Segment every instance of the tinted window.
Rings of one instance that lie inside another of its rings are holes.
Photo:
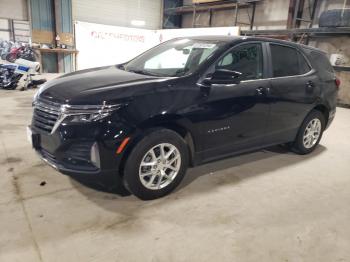
[[[300,74],[304,74],[310,71],[311,69],[309,65],[305,59],[305,57],[298,51],[297,50],[298,55],[299,71]]]
[[[306,73],[311,70],[303,55],[298,51],[294,48],[278,45],[270,44],[271,55],[272,57],[273,77],[278,77],[298,75]]]
[[[263,60],[262,53],[261,44],[246,44],[232,49],[232,51],[228,52],[224,57],[220,59],[216,65],[216,69],[225,69],[235,71],[242,73],[241,80],[245,80],[258,79],[262,78],[263,72],[262,70],[263,66]]]

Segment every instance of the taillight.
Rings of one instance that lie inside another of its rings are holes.
[[[338,78],[336,78],[335,81],[336,87],[339,88],[341,83],[340,79]]]

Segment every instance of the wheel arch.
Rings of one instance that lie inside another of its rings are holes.
[[[189,152],[189,156],[190,166],[194,166],[195,146],[195,142],[193,134],[189,126],[190,124],[188,120],[184,119],[180,116],[176,115],[157,115],[142,122],[138,125],[134,134],[134,137],[131,142],[126,148],[122,156],[120,168],[119,167],[120,174],[123,174],[124,164],[129,155],[132,150],[136,145],[144,136],[146,134],[160,128],[165,128],[173,131],[180,135],[185,141],[188,147]]]
[[[140,124],[139,127],[142,131],[144,131],[155,128],[165,128],[173,131],[180,135],[186,142],[189,148],[190,162],[191,166],[193,164],[194,156],[196,149],[195,144],[195,140],[193,132],[190,121],[178,115],[174,114],[169,114],[165,115],[158,115],[151,117],[153,118],[148,119]]]
[[[329,118],[329,114],[330,110],[329,109],[326,105],[322,104],[320,104],[316,105],[313,109],[314,110],[320,111],[324,116],[325,120],[325,126],[327,126]]]

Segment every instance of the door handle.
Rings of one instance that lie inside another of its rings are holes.
[[[260,87],[256,88],[256,94],[259,96],[264,96],[268,95],[269,91],[270,93],[270,88],[266,87]]]
[[[315,86],[314,82],[310,80],[310,82],[309,80],[306,84],[307,87],[311,88],[315,87]]]
[[[310,80],[310,82],[309,80],[306,84],[306,91],[309,92],[313,92],[313,91],[315,87],[315,86],[314,82]]]

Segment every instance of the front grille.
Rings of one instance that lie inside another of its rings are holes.
[[[48,133],[52,133],[51,132],[60,114],[60,104],[45,100],[41,99],[38,99],[34,104],[33,125],[35,127],[39,129]]]

